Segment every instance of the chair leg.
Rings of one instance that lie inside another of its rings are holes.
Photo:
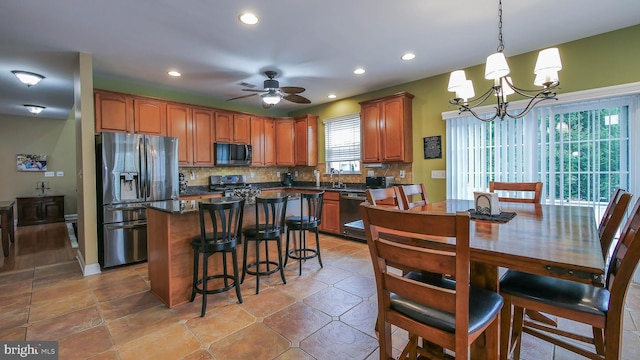
[[[286,267],[289,257],[289,235],[291,230],[288,227],[286,233],[285,253],[284,265],[282,266]]]
[[[321,256],[320,248],[320,244],[318,228],[316,226],[315,230],[316,242],[316,249],[317,255],[321,269],[323,266]]]
[[[513,316],[513,328],[511,336],[512,336],[511,342],[513,347],[513,360],[519,360],[522,341],[523,328],[524,318],[524,308],[515,306],[513,308],[514,315]]]
[[[303,256],[302,254],[305,248],[303,245],[303,238],[305,234],[305,231],[301,230],[299,231],[298,246],[299,253],[298,251],[299,260],[299,274],[301,277],[302,264]]]
[[[244,239],[243,250],[243,259],[242,270],[242,274],[241,278],[240,283],[243,283],[244,281],[247,268],[247,255],[248,239],[246,238]]]
[[[256,296],[259,292],[259,288],[260,272],[259,266],[260,268],[260,242],[262,242],[258,240],[254,243],[256,243],[256,261],[255,259],[256,265],[256,272],[255,270],[256,276]]]
[[[206,254],[203,254],[203,269],[202,290],[203,290],[202,297],[202,304],[201,317],[204,317],[206,312],[207,298],[207,294],[208,284],[207,286],[208,278],[208,254],[204,253]]]
[[[194,259],[193,264],[194,262],[193,273],[192,292],[190,300],[190,302],[193,302],[195,298],[196,294],[196,290],[198,279],[199,256],[199,252],[196,250],[194,250]]]
[[[234,284],[236,289],[236,293],[239,301],[239,303],[243,303],[240,286],[238,272],[239,272],[238,267],[237,254],[235,246],[231,251],[232,256],[233,268],[234,280]]]
[[[281,278],[284,284],[286,284],[286,281],[284,273],[284,268],[282,260],[281,241],[280,237],[275,238],[278,254],[278,261],[280,268],[280,270]]]
[[[592,327],[593,335],[593,339],[595,347],[596,353],[600,355],[605,355],[604,334],[604,329],[599,328],[595,327]]]
[[[393,359],[392,348],[391,329],[391,325],[388,323],[380,321],[380,317],[378,317],[378,324],[383,323],[379,328],[379,343],[380,359]]]
[[[500,360],[506,360],[509,358],[510,348],[511,350],[510,341],[512,330],[511,324],[512,316],[512,309],[509,295],[503,295],[504,301],[503,306],[501,311],[500,338]]]
[[[227,286],[228,288],[228,280],[227,275],[228,277],[227,262],[227,253],[226,251],[222,251],[221,253],[223,261],[223,280],[225,289]]]
[[[269,241],[267,240],[263,242],[265,243],[265,249],[266,267],[266,271],[268,272],[270,271],[269,252],[268,247]]]

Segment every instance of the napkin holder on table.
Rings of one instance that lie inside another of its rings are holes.
[[[489,192],[474,192],[474,201],[476,213],[482,215],[500,215],[499,201],[497,193]]]

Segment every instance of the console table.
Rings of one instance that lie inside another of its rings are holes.
[[[43,196],[19,197],[17,199],[17,226],[21,226],[60,222],[64,222],[64,195],[45,195]]]

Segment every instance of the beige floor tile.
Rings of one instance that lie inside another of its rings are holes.
[[[217,307],[209,310],[204,318],[199,315],[186,322],[186,325],[202,343],[207,344],[217,341],[235,332],[252,324],[256,321],[255,317],[245,311],[239,305],[227,305],[229,306]]]
[[[35,304],[30,307],[29,322],[37,322],[71,312],[96,305],[95,299],[92,292],[88,291],[71,294],[69,296],[57,298],[51,301]]]
[[[338,321],[334,321],[329,324],[305,339],[300,344],[300,348],[314,357],[318,359],[365,359],[377,348],[378,344],[376,339],[365,334]]]
[[[218,359],[233,360],[260,359],[273,359],[286,351],[290,346],[289,341],[263,324],[256,323],[212,344],[209,349]]]
[[[272,314],[294,303],[296,299],[275,288],[270,288],[260,291],[259,296],[247,297],[242,304],[240,305],[243,309],[257,318],[262,318],[270,314]]]
[[[27,330],[26,340],[58,340],[65,337],[97,326],[104,323],[96,307],[90,307],[55,317],[44,320],[29,326]]]
[[[339,316],[352,308],[361,302],[362,302],[362,298],[351,294],[343,290],[333,287],[328,287],[304,299],[304,303],[309,305],[323,312],[332,316]]]
[[[202,345],[198,340],[184,325],[179,324],[175,324],[131,341],[121,347],[118,352],[121,360],[132,360],[179,359],[199,349]]]
[[[106,321],[114,320],[155,306],[159,306],[163,304],[160,299],[149,291],[145,291],[143,292],[105,302],[100,303],[97,305]]]
[[[170,325],[176,324],[181,321],[174,311],[168,309],[163,305],[158,305],[132,314],[113,321],[107,322],[107,326],[116,345],[121,345],[162,329]]]
[[[298,343],[307,337],[332,321],[330,316],[303,303],[296,303],[264,319],[263,323],[271,328],[291,341],[292,346],[297,346]]]
[[[107,329],[104,325],[95,327],[74,334],[59,340],[60,359],[70,360],[75,359],[86,359],[92,356],[103,353],[110,349],[113,344],[111,337]]]

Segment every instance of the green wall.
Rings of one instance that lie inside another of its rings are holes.
[[[402,91],[407,91],[415,95],[413,102],[413,138],[414,148],[413,181],[417,183],[425,183],[430,199],[436,201],[445,199],[446,191],[445,179],[431,179],[431,170],[445,170],[446,166],[445,154],[443,149],[443,159],[424,160],[422,145],[424,136],[442,135],[443,147],[447,146],[445,135],[445,123],[442,119],[442,112],[457,110],[447,103],[453,94],[447,91],[449,73],[432,77],[345,99],[307,108],[291,113],[292,116],[308,113],[319,115],[318,137],[318,154],[321,162],[324,158],[324,132],[323,119],[359,112],[358,102]],[[559,74],[561,86],[558,92],[560,98],[565,93],[640,81],[640,25],[635,26],[563,44],[557,44],[564,67]],[[533,88],[533,71],[538,51],[531,52],[515,56],[509,56],[507,46],[506,51],[513,81],[517,85],[524,88]],[[490,81],[484,79],[484,64],[466,68],[467,78],[472,80],[477,94],[481,94],[491,85]],[[510,96],[509,101],[519,100],[514,96]],[[488,56],[494,49],[487,49]]]

